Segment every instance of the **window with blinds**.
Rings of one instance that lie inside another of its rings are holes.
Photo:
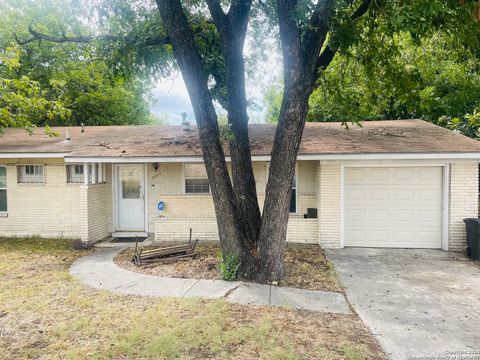
[[[208,179],[206,171],[204,164],[184,164],[185,193],[190,194],[195,194],[210,193],[210,188]]]

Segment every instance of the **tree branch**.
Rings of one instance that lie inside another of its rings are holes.
[[[338,46],[333,49],[328,45],[327,45],[318,58],[315,64],[315,70],[314,75],[318,76],[320,71],[322,71],[327,68],[329,64],[330,64],[338,50]]]
[[[14,35],[15,39],[19,45],[25,45],[34,41],[41,41],[41,40],[58,43],[83,43],[87,44],[97,40],[102,41],[124,41],[127,43],[138,43],[137,39],[132,38],[109,35],[85,36],[68,36],[62,35],[61,37],[57,37],[42,33],[38,32],[29,25],[28,30],[32,37],[25,40],[20,40],[15,33]],[[170,44],[170,39],[166,36],[154,36],[146,38],[142,41],[142,45],[149,46],[154,46]]]
[[[352,22],[356,20],[365,14],[368,10],[371,4],[371,0],[364,0],[352,15],[351,18]]]
[[[227,17],[222,8],[221,7],[219,0],[206,0],[207,4],[208,7],[214,21],[214,22],[218,29],[219,27],[224,28],[226,25]]]
[[[248,14],[249,16],[252,0],[233,0],[230,8],[228,14],[228,16],[233,26],[240,28],[242,32],[246,31],[246,27],[248,20]]]
[[[303,47],[306,53],[307,61],[314,61],[323,45],[329,30],[329,22],[333,14],[335,0],[319,0],[311,17],[303,38]]]
[[[333,59],[338,50],[338,45],[333,48],[328,44],[321,53],[316,60],[315,65],[314,76],[319,76],[320,72],[326,69]],[[364,0],[351,16],[350,18],[352,22],[354,22],[365,14],[368,10],[371,4],[371,0]]]

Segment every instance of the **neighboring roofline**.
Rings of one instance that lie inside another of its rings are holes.
[[[35,152],[31,153],[0,153],[0,158],[64,158],[70,154],[68,153],[57,153],[47,152],[43,153],[39,152]]]
[[[480,152],[469,152],[467,153],[372,153],[350,154],[301,154],[297,156],[297,160],[387,160],[407,160],[442,159],[480,159]],[[113,163],[133,163],[156,162],[170,163],[175,162],[203,162],[203,156],[173,157],[161,157],[155,156],[147,157],[143,156],[133,157],[96,157],[66,156],[64,161],[72,163],[92,162]],[[270,155],[252,155],[252,161],[270,161]],[[226,156],[226,161],[231,161],[230,156]]]

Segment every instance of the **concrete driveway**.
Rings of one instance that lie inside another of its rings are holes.
[[[341,277],[342,283],[347,287],[347,296],[356,311],[377,338],[384,350],[391,359],[413,359],[417,356],[447,355],[449,351],[463,351],[463,357],[445,357],[451,359],[480,359],[480,265],[470,261],[462,256],[438,250],[423,250],[347,248],[327,251],[327,255],[334,264]]]

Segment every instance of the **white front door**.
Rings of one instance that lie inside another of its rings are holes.
[[[118,231],[134,231],[141,232],[145,231],[145,205],[144,172],[144,166],[140,164],[118,164],[115,166],[117,186],[116,187],[117,191],[116,202],[117,206],[116,213],[117,220],[116,227]]]
[[[345,246],[416,248],[441,248],[442,230],[442,200],[443,172],[442,167],[377,167],[371,168],[354,167],[345,169],[344,178],[344,217],[345,221],[344,240]]]

